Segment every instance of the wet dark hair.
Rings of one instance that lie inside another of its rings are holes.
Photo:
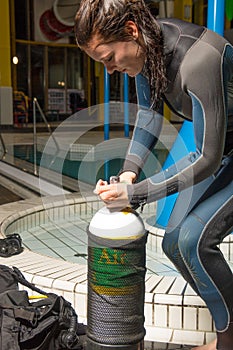
[[[163,38],[161,30],[156,20],[152,15],[149,9],[146,5],[143,0],[82,0],[75,18],[75,34],[77,43],[79,47],[87,47],[94,34],[99,34],[104,43],[122,41],[129,41],[133,39],[131,34],[127,29],[127,21],[132,21],[137,25],[138,29],[142,36],[143,40],[143,46],[141,45],[146,55],[146,59],[142,74],[148,78],[151,91],[151,108],[158,108],[162,95],[166,88],[167,83],[166,79],[163,52]]]

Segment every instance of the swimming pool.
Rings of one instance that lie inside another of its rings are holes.
[[[35,154],[33,144],[27,144],[25,145],[22,144],[13,146],[13,154],[14,158],[22,160],[32,164],[36,163],[38,167],[45,168],[62,175],[68,176],[68,177],[94,185],[99,178],[106,178],[106,162],[108,167],[108,171],[110,175],[117,174],[122,167],[124,161],[123,157],[127,149],[120,147],[118,153],[122,153],[121,158],[116,156],[112,159],[101,150],[94,149],[94,146],[82,144],[72,145],[66,154],[62,151],[55,156],[50,152],[46,153],[46,149],[43,149],[47,146],[40,145]],[[149,157],[141,174],[139,179],[141,180],[145,178],[145,174],[147,176],[159,171],[166,158],[168,153],[168,149],[154,149],[151,156]]]

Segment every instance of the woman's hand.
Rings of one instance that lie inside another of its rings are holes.
[[[120,176],[119,179],[120,177],[120,182],[122,182],[130,184],[134,183],[134,182],[136,179],[136,175],[135,173],[130,171],[125,171],[127,172],[123,172]]]
[[[97,182],[96,187],[94,192],[100,197],[102,201],[106,204],[107,208],[114,210],[121,210],[125,208],[125,207],[129,205],[129,202],[127,190],[127,185],[125,182],[121,182],[112,184],[109,184],[101,179]]]

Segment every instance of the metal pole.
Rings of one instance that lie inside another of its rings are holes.
[[[51,127],[46,118],[45,115],[42,110],[36,98],[34,98],[35,103],[35,107],[37,107],[41,117],[42,117],[43,120],[48,129],[49,132],[56,146],[57,150],[58,152],[60,148],[58,143],[57,142],[57,141],[53,134]],[[36,126],[36,121],[35,124]],[[36,116],[36,113],[35,114]]]
[[[105,67],[104,70],[104,141],[109,140],[109,110],[110,92],[110,77]],[[105,160],[104,169],[105,180],[108,180],[109,176],[109,161],[107,160]]]
[[[225,0],[208,0],[208,6],[207,23],[207,27],[212,30],[221,35],[225,34],[224,33],[225,12]]]
[[[37,168],[37,163],[36,165],[37,157],[37,141],[36,124],[36,98],[34,98],[33,101],[33,138],[34,154],[34,175],[38,175]]]
[[[125,137],[129,137],[129,89],[128,85],[129,81],[128,76],[125,72],[124,75],[124,131]]]
[[[0,141],[2,148],[3,153],[1,157],[1,159],[4,159],[5,155],[6,155],[7,151],[3,138],[1,134],[0,135]]]
[[[105,67],[104,69],[104,140],[108,140],[109,138],[109,110],[110,92],[110,77]]]

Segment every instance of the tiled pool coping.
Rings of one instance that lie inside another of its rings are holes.
[[[181,276],[159,276],[155,274],[147,274],[146,279],[145,310],[146,341],[192,345],[201,345],[215,338],[213,322],[208,310],[202,300],[194,293]],[[26,249],[21,254],[7,258],[0,258],[0,263],[11,266],[17,266],[24,273],[25,277],[44,290],[53,292],[62,295],[71,302],[76,310],[80,320],[86,323],[87,297],[87,265],[64,261],[39,254]],[[40,223],[44,223],[50,219],[55,220],[62,217],[69,217],[75,213],[80,216],[88,214],[92,216],[101,205],[95,198],[81,198],[74,194],[69,195],[46,197],[29,199],[0,206],[0,230],[2,237],[8,234],[21,231]],[[161,250],[161,243],[163,231],[147,225],[149,231],[148,244],[156,251]],[[232,254],[227,247],[227,252],[231,258]]]

